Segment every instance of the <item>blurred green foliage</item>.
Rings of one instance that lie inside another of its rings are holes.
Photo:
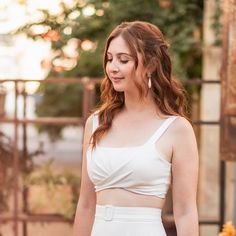
[[[61,4],[62,10],[60,14],[54,15],[45,10],[42,10],[43,15],[42,20],[25,25],[19,32],[24,32],[31,38],[36,40],[41,39],[50,41],[52,49],[54,53],[50,67],[50,72],[48,77],[81,77],[85,76],[96,77],[102,77],[103,73],[102,62],[103,50],[106,38],[115,26],[124,21],[143,20],[156,24],[163,32],[167,41],[170,45],[170,49],[173,60],[173,74],[180,79],[201,78],[202,56],[202,34],[203,12],[203,0],[181,0],[177,1],[169,0],[112,0],[108,1],[102,0],[76,0],[74,6],[69,7],[65,4]],[[80,116],[82,107],[79,104],[82,97],[82,88],[76,88],[72,85],[64,86],[63,90],[61,85],[41,85],[39,92],[41,98],[37,105],[36,112],[38,116]],[[47,130],[54,138],[58,136],[61,128],[55,127],[41,126],[40,130]],[[79,55],[71,57],[67,54],[65,48],[73,41],[76,46],[74,50]],[[71,68],[65,68],[65,60],[76,60],[75,66]],[[35,27],[43,26],[45,32],[41,33],[35,33]],[[90,49],[82,47],[88,41],[91,47]]]
[[[28,24],[20,29],[33,39],[41,38],[46,39],[45,34],[33,34],[33,26],[46,26],[45,30],[55,30],[59,35],[59,40],[50,39],[52,48],[57,54],[56,59],[66,57],[63,48],[71,38],[79,39],[78,47],[77,49],[80,54],[77,66],[73,70],[59,72],[52,70],[50,75],[77,76],[94,76],[98,77],[103,76],[102,63],[102,56],[105,40],[113,28],[123,21],[144,20],[156,24],[163,32],[167,40],[170,44],[174,62],[174,73],[180,77],[188,78],[201,76],[201,60],[203,4],[203,0],[192,0],[188,1],[184,0],[175,1],[167,0],[128,0],[112,0],[108,1],[100,0],[88,0],[86,1],[76,1],[75,7],[69,8],[64,4],[60,4],[64,11],[57,15],[51,15],[48,11],[44,10],[42,12],[44,16],[41,21]],[[81,48],[81,43],[85,40],[89,40],[97,45],[95,49],[86,51]],[[93,15],[87,16],[83,13],[85,9],[90,7],[96,9]],[[65,33],[69,26],[71,33]]]
[[[62,191],[61,193],[60,200],[59,204],[55,203],[53,205],[55,209],[59,213],[63,215],[65,219],[73,220],[75,215],[77,203],[80,191],[80,184],[81,182],[80,177],[73,174],[67,170],[63,170],[63,171],[59,173],[55,173],[52,166],[54,160],[49,160],[43,167],[40,171],[35,171],[27,175],[24,180],[24,184],[29,189],[34,186],[38,186],[46,189],[49,196],[54,197],[55,193],[58,194],[58,187],[63,186],[69,187],[70,190],[69,195],[71,197],[68,197],[68,191],[64,196]],[[40,197],[33,200],[36,201],[35,206],[31,206],[32,209],[36,208],[36,210],[40,212],[40,207],[37,207],[36,203],[40,203]],[[48,203],[42,203],[41,207],[45,208]]]

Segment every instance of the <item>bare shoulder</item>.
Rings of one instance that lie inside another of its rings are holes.
[[[175,154],[175,156],[180,156],[182,160],[184,155],[190,157],[197,155],[197,144],[195,134],[192,125],[186,118],[180,116],[174,121],[173,128],[173,150]]]
[[[90,129],[88,130],[92,129],[93,123],[93,118],[94,114],[91,114],[87,119],[85,123],[85,130],[87,130]]]
[[[93,125],[94,113],[92,113],[87,119],[85,123],[84,132],[84,144],[88,144],[91,136],[93,132]]]
[[[194,133],[192,125],[187,119],[181,116],[178,116],[175,120],[173,126],[173,133],[175,137],[175,138],[179,139],[180,138],[186,138],[190,136],[194,135]]]
[[[87,132],[92,130],[93,126],[93,114],[91,114],[87,119],[85,123],[85,128],[84,126],[85,129],[85,133],[87,130]]]
[[[92,131],[93,127],[93,124],[94,116],[97,116],[99,111],[100,110],[97,110],[91,114],[90,115],[87,119],[85,125],[85,131]]]

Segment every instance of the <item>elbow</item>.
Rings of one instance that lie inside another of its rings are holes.
[[[193,236],[199,236],[199,225],[198,214],[196,209],[190,209],[187,211],[182,211],[174,213],[175,224],[176,226],[177,231],[177,235],[181,235],[186,236],[190,235]]]
[[[197,205],[195,201],[194,203],[188,204],[181,204],[177,206],[174,206],[174,217],[177,219],[179,219],[183,217],[185,218],[187,215],[187,217],[191,217],[198,218],[198,214]]]

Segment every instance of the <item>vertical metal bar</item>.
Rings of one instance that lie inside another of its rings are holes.
[[[17,102],[18,98],[18,83],[19,82],[15,81],[15,100],[14,119],[14,149],[13,168],[13,175],[15,179],[14,180],[14,222],[13,220],[14,226],[14,236],[18,236],[18,214],[19,210],[18,199],[18,192],[19,188],[18,183],[18,176],[19,160],[18,141],[18,106]]]
[[[225,161],[220,161],[220,184],[220,194],[219,198],[220,198],[219,204],[220,202],[219,210],[220,208],[219,215],[220,213],[219,222],[219,229],[221,229],[224,223],[225,217],[225,189],[226,185],[225,180],[226,169],[226,165]]]
[[[22,127],[23,129],[23,161],[23,169],[25,174],[28,174],[28,159],[27,140],[27,126],[25,122]],[[24,213],[28,213],[28,192],[28,188],[24,183],[23,188],[23,193],[22,191],[23,199],[23,209],[22,209]],[[23,118],[26,118],[27,96],[25,88],[25,83],[24,81],[23,88]],[[24,221],[23,224],[23,236],[27,236],[27,221]]]
[[[219,185],[220,183],[219,200],[219,229],[221,229],[224,223],[225,213],[225,185],[226,165],[225,161],[221,161],[225,158],[222,158],[223,152],[223,128],[225,125],[225,121],[224,108],[226,100],[226,96],[227,70],[228,59],[229,41],[228,43],[229,37],[229,2],[228,0],[224,0],[223,10],[224,14],[223,28],[222,47],[222,62],[220,74],[221,86],[221,105],[220,110],[221,108],[220,117],[220,167]]]
[[[90,110],[94,107],[95,103],[95,84],[91,82],[90,83],[88,86],[89,94],[89,110]]]
[[[84,123],[87,118],[89,111],[89,92],[87,88],[87,83],[84,83],[83,86],[84,86],[83,91],[83,115]]]
[[[85,78],[83,82],[83,117],[84,121],[86,120],[89,114],[89,113],[94,106],[95,101],[95,83],[88,78]]]

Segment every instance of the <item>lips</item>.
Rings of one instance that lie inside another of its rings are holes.
[[[124,79],[124,77],[111,77],[112,80],[117,81]]]

